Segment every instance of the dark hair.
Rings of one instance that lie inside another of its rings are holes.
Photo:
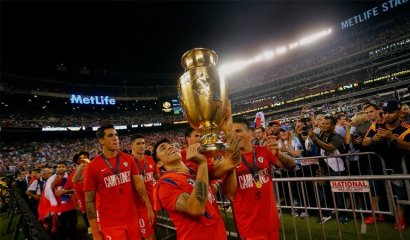
[[[334,125],[336,125],[337,121],[338,120],[334,117],[330,115],[326,114],[324,118],[324,120],[331,120],[331,124]]]
[[[82,155],[86,155],[88,159],[89,157],[89,152],[85,151],[82,151],[78,153],[78,157]]]
[[[261,126],[259,126],[255,128],[255,130],[260,129],[263,131],[261,132],[265,132],[265,128]]]
[[[41,170],[37,168],[33,169],[30,171],[30,173],[33,172],[41,173]]]
[[[160,144],[165,143],[171,143],[171,141],[169,139],[165,138],[162,139],[155,143],[153,150],[152,155],[153,158],[156,163],[160,160],[158,159],[157,158],[156,151]]]
[[[370,103],[365,104],[363,108],[363,110],[365,110],[370,107],[372,107],[376,110],[380,110],[379,109],[376,103],[374,103],[370,102]]]
[[[194,128],[190,127],[188,127],[185,131],[185,140],[187,137],[191,137],[192,132],[196,131],[195,130]]]
[[[80,154],[75,154],[73,158],[73,162],[76,163],[78,162]]]
[[[68,166],[66,161],[61,161],[57,162],[57,165],[63,165]]]
[[[343,113],[339,113],[337,116],[337,121],[341,120],[343,118],[341,117],[345,117],[347,116]]]
[[[107,129],[116,129],[113,127],[115,126],[111,124],[108,124],[104,125],[98,128],[98,130],[96,132],[96,137],[97,139],[101,139],[104,138],[105,132],[103,132]]]
[[[240,118],[233,119],[233,123],[240,124],[241,124],[245,125],[248,130],[250,129],[250,122],[246,119],[242,117]]]
[[[140,134],[135,134],[131,136],[130,142],[131,144],[134,140],[142,138],[143,140],[144,138],[144,136]]]

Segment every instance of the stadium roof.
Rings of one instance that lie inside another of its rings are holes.
[[[84,2],[80,1],[68,2],[39,2],[1,1],[1,72],[7,72],[9,68],[14,69],[24,62],[41,62],[55,68],[56,64],[63,63],[69,67],[95,69],[103,71],[141,74],[143,82],[154,78],[160,84],[175,84],[179,75],[183,72],[179,59],[185,51],[195,47],[205,47],[215,50],[219,56],[221,62],[253,55],[272,45],[278,45],[328,27],[340,28],[341,22],[381,4],[386,1],[284,1],[170,1],[160,2],[128,1],[119,3],[112,1]]]

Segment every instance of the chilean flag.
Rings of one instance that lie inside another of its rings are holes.
[[[39,220],[40,220],[54,214],[58,214],[75,208],[75,201],[73,196],[69,197],[66,204],[61,202],[61,197],[55,197],[54,192],[52,188],[52,184],[56,179],[57,175],[55,173],[47,180],[45,188],[41,195],[39,204],[38,209]],[[68,176],[66,172],[62,178],[66,178],[64,186],[66,189],[70,189],[68,186],[72,179],[72,175]]]
[[[256,115],[254,122],[254,127],[256,128],[260,126],[264,127],[265,129],[265,120],[264,113],[262,112],[257,112]]]

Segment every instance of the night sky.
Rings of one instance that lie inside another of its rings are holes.
[[[179,74],[183,72],[179,59],[185,51],[195,47],[204,47],[216,50],[221,62],[253,56],[268,48],[288,43],[310,33],[316,32],[329,27],[339,30],[341,21],[354,16],[380,3],[375,1],[215,1],[143,2],[139,1],[118,3],[113,1],[97,2],[1,2],[1,63],[3,68],[9,59],[18,57],[49,63],[53,65],[62,62],[68,66],[86,66],[91,69],[148,74]]]

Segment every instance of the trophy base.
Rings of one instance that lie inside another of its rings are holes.
[[[208,158],[214,157],[220,155],[224,155],[224,154],[229,148],[229,144],[221,142],[216,142],[218,143],[206,144],[201,144],[200,149],[199,147],[199,152],[204,155]]]

